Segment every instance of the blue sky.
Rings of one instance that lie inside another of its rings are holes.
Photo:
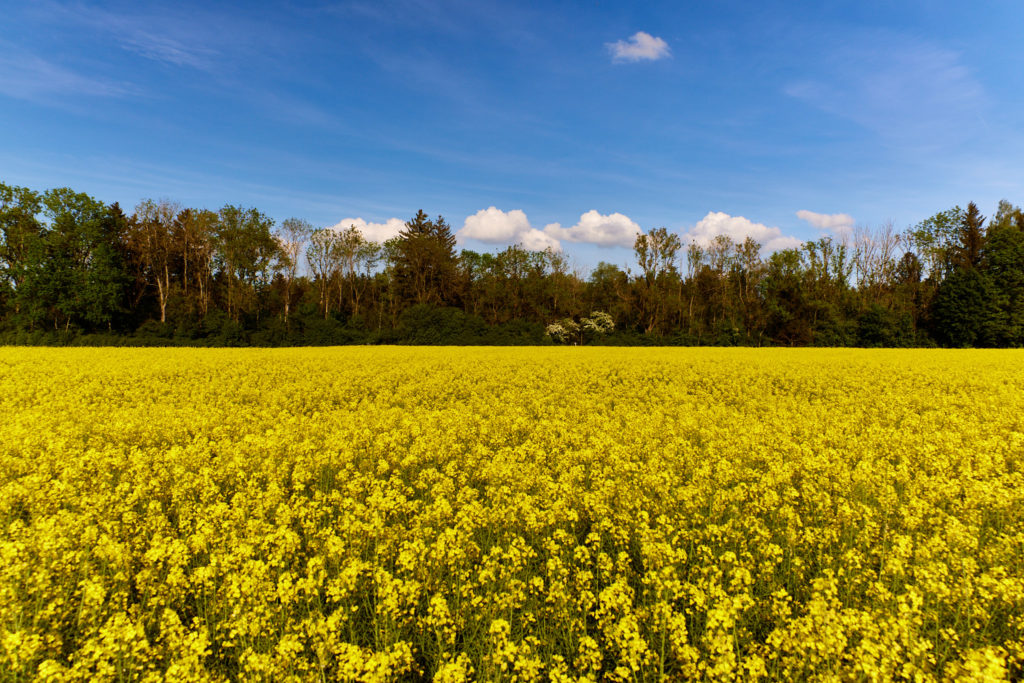
[[[738,2],[666,3],[433,1],[429,0],[257,3],[125,3],[0,2],[0,180],[39,189],[66,185],[129,208],[145,197],[168,197],[187,205],[215,208],[227,203],[255,206],[279,220],[295,215],[318,225],[357,222],[370,236],[386,236],[419,208],[446,217],[470,248],[492,249],[515,240],[534,246],[557,245],[584,267],[603,259],[628,265],[632,232],[663,225],[693,239],[751,234],[774,249],[857,225],[876,227],[890,220],[898,230],[949,206],[974,200],[989,214],[1001,197],[1024,202],[1024,53],[1018,47],[1024,7],[1020,2]]]

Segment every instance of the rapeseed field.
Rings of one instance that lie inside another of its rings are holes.
[[[1024,353],[1009,351],[389,348],[283,350],[0,349],[0,681],[247,681],[577,681],[734,680],[908,681],[1021,679],[1024,671]]]

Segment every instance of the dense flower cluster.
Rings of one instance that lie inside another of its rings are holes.
[[[0,350],[0,680],[402,680],[605,681],[798,679],[863,681],[1021,678],[1024,673],[1024,356],[1015,352],[783,350],[353,348],[286,350]]]

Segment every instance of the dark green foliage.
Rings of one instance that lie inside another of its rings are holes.
[[[399,318],[396,340],[404,343],[430,345],[469,345],[478,344],[487,334],[487,326],[481,318],[466,314],[458,308],[441,308],[419,303],[405,310]]]
[[[941,344],[954,347],[995,346],[1000,336],[1000,313],[997,290],[988,274],[976,268],[957,269],[945,279],[938,289],[932,309],[932,333]]]
[[[981,215],[976,205],[971,201],[961,222],[959,233],[960,243],[957,249],[957,266],[963,269],[977,268],[980,264],[986,237],[984,227],[985,218]]]
[[[67,332],[74,326],[81,329],[110,329],[116,316],[123,311],[128,280],[123,261],[122,238],[126,220],[117,205],[108,207],[87,195],[62,188],[49,191],[42,196],[42,209],[49,222],[29,238],[20,254],[21,262],[16,269],[20,279],[15,296],[18,318],[30,327],[49,325]]]
[[[0,183],[0,311],[13,309],[15,314],[20,313],[20,307],[23,296],[19,298],[19,289],[25,278],[31,261],[30,255],[38,252],[38,242],[41,238],[43,227],[37,216],[42,212],[42,202],[39,194],[28,189]]]
[[[990,279],[996,294],[999,310],[995,334],[995,344],[1001,346],[1024,346],[1024,218],[1018,210],[1015,223],[990,227],[983,259],[983,265]]]
[[[809,314],[808,290],[803,286],[803,271],[800,252],[795,249],[786,249],[772,254],[768,262],[765,276],[760,289],[764,301],[766,316],[766,333],[782,345],[793,346],[809,345],[813,340],[812,318]]]
[[[916,345],[916,337],[912,318],[908,313],[901,314],[895,311],[885,308],[878,304],[873,304],[858,318],[856,331],[857,337],[857,345],[870,348],[889,347],[907,347]]]
[[[405,226],[397,242],[394,258],[394,273],[401,300],[415,304],[448,304],[457,302],[457,260],[455,250],[455,237],[446,221],[440,215],[432,222],[421,209]]]

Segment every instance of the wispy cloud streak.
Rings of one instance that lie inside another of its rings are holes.
[[[83,97],[120,97],[135,93],[135,88],[130,85],[87,75],[23,51],[13,46],[0,43],[0,57],[0,93],[9,97],[37,103],[50,104],[67,96]]]
[[[901,144],[931,145],[964,139],[973,125],[981,119],[987,106],[987,94],[958,53],[935,45],[910,39],[888,40],[884,35],[863,40],[869,47],[847,43],[831,50],[816,74],[789,83],[783,88],[786,94],[821,110],[849,120]]]

